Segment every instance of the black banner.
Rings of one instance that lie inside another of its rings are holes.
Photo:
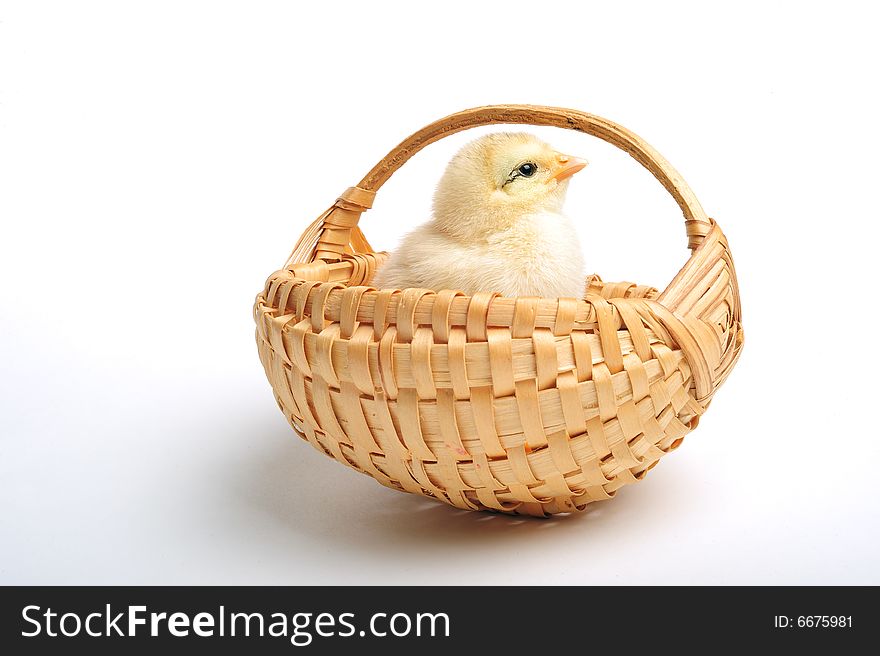
[[[50,653],[83,648],[92,654],[147,653],[193,653],[193,649],[229,646],[266,653],[345,653],[360,649],[382,653],[449,653],[450,649],[518,654],[588,653],[596,649],[681,648],[688,646],[701,649],[811,646],[837,649],[866,644],[875,633],[877,611],[876,588],[668,588],[432,587],[428,588],[362,587],[188,587],[5,587],[0,592],[0,644],[7,654]]]

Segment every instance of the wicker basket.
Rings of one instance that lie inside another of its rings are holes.
[[[743,343],[739,294],[733,263],[724,234],[706,215],[690,189],[666,160],[636,135],[605,119],[578,111],[536,106],[504,105],[466,110],[431,124],[394,148],[356,187],[350,188],[304,232],[286,265],[270,276],[254,307],[259,354],[279,406],[297,433],[319,450],[395,489],[429,496],[459,508],[543,515],[581,510],[590,502],[612,498],[619,487],[639,480],[693,428],[737,360]],[[358,225],[361,213],[370,207],[377,189],[419,149],[439,139],[470,127],[491,124],[528,124],[554,126],[585,132],[623,149],[653,174],[676,200],[684,213],[691,257],[663,292],[629,283],[604,283],[596,276],[586,279],[585,299],[505,298],[495,294],[415,289],[377,291],[367,285],[388,254],[373,252]]]

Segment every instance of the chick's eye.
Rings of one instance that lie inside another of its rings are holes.
[[[525,177],[530,177],[534,175],[537,170],[537,166],[532,163],[528,162],[523,164],[518,168],[518,172]]]

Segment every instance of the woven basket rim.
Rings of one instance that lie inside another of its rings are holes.
[[[350,284],[350,279],[331,282],[340,291],[353,287],[364,288],[364,294],[373,296],[386,292],[390,292],[395,295],[410,291],[436,295],[443,293],[455,294],[455,298],[469,300],[477,294],[467,294],[459,290],[449,289],[436,289],[414,287],[404,288],[388,288],[380,289],[367,284]],[[531,299],[546,304],[555,303],[563,299],[573,300],[579,304],[590,305],[596,297],[588,295],[581,298],[570,297],[510,296],[488,290],[477,293],[490,296],[494,300],[515,301],[519,299]],[[724,237],[720,227],[714,219],[706,217],[711,227],[709,234],[690,254],[681,270],[686,268],[688,262],[698,257],[703,249],[710,247],[713,241],[709,236]],[[313,261],[290,262],[286,266],[270,275],[263,288],[268,289],[273,278],[280,272],[286,272],[297,280],[304,282],[319,282],[307,277],[297,275],[297,270],[304,266],[308,267]],[[362,254],[342,254],[340,262],[349,262],[357,260]],[[377,251],[370,254],[374,256],[389,256],[389,251]],[[642,301],[646,299],[619,298],[614,302],[631,301]],[[675,280],[675,276],[666,288],[660,295],[661,299]],[[598,274],[592,274],[586,279],[593,278],[602,281]],[[662,300],[653,301],[663,304]],[[633,282],[633,287],[638,284]]]

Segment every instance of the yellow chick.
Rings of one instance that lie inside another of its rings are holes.
[[[559,153],[532,135],[521,133],[497,133],[482,137],[468,144],[453,157],[433,196],[433,219],[407,235],[371,283],[379,289],[420,287],[434,290],[451,289],[471,294],[479,291],[494,291],[506,296],[582,297],[585,283],[581,248],[573,225],[561,212],[570,176],[587,166],[585,160]]]

